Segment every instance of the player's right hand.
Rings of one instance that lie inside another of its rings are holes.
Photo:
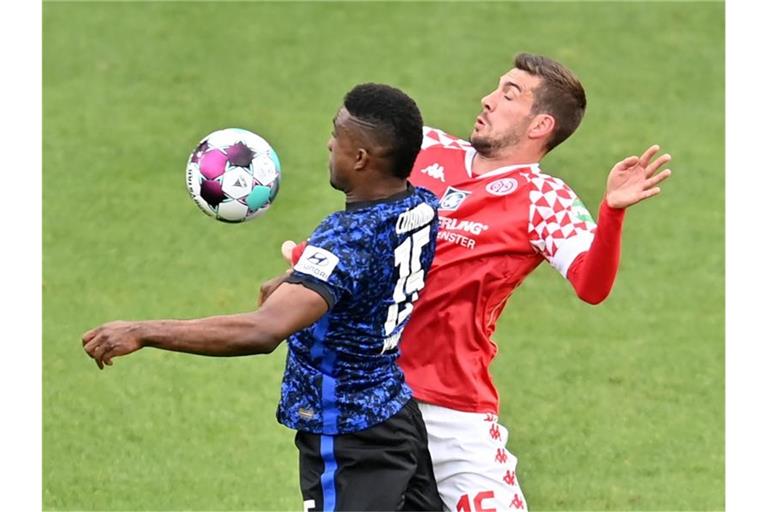
[[[84,349],[95,361],[99,368],[103,369],[105,365],[112,365],[112,358],[129,354],[138,350],[143,347],[142,339],[139,333],[139,322],[113,321],[102,325],[83,334],[82,341]]]

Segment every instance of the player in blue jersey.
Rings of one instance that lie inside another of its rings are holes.
[[[386,85],[362,84],[350,90],[336,116],[329,145],[330,185],[346,194],[346,208],[327,217],[314,231],[302,256],[289,275],[254,312],[189,320],[125,321],[110,322],[83,334],[83,346],[101,369],[118,357],[146,347],[211,356],[237,356],[271,352],[287,337],[289,348],[277,416],[280,422],[295,430],[300,463],[300,482],[305,510],[442,510],[427,446],[426,429],[397,362],[399,337],[424,284],[425,275],[434,257],[437,228],[437,198],[425,189],[412,187],[407,180],[422,141],[422,119],[415,102],[402,92]]]

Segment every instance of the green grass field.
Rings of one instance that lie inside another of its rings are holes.
[[[567,180],[595,214],[612,163],[657,142],[673,155],[673,176],[660,196],[627,213],[620,275],[610,300],[596,308],[580,302],[556,272],[543,265],[511,298],[494,337],[501,348],[493,369],[502,397],[502,421],[510,430],[509,448],[519,457],[518,471],[531,510],[723,510],[724,493],[724,3],[616,3],[236,3],[72,3],[46,2],[43,7],[43,287],[43,507],[48,510],[300,510],[294,435],[274,420],[285,347],[269,357],[214,359],[145,350],[101,372],[80,348],[80,333],[106,320],[204,316],[255,308],[259,283],[285,269],[278,254],[281,240],[304,238],[323,216],[343,206],[343,197],[328,186],[326,139],[343,94],[359,81],[381,81],[401,87],[417,99],[427,123],[465,137],[480,109],[479,99],[493,88],[518,51],[541,53],[562,60],[580,74],[590,103],[581,129],[542,163],[546,170]],[[204,216],[187,196],[183,173],[188,154],[203,134],[228,125],[249,128],[273,142],[285,169],[280,195],[269,214],[244,225],[224,225]]]

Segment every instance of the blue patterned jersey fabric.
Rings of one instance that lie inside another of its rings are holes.
[[[329,311],[313,325],[291,336],[277,416],[281,423],[293,429],[328,435],[356,432],[382,422],[397,413],[412,395],[396,362],[399,351],[397,343],[415,301],[424,285],[425,274],[433,260],[438,226],[437,198],[425,189],[409,186],[406,191],[380,201],[347,204],[346,210],[331,214],[313,232],[288,281],[301,284],[319,293],[329,304]]]

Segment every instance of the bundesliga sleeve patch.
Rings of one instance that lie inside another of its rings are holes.
[[[307,245],[300,258],[294,267],[294,271],[305,273],[323,281],[327,282],[333,271],[339,262],[339,258],[328,250],[310,245]]]

